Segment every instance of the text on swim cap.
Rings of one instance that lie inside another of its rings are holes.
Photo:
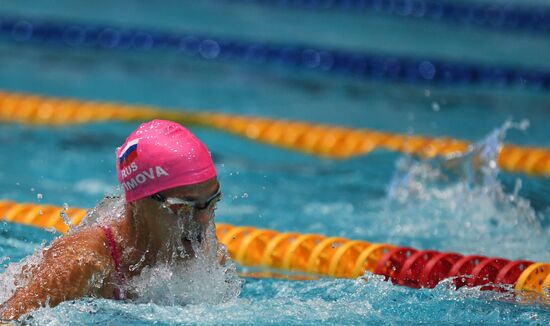
[[[154,168],[150,168],[139,173],[134,177],[128,181],[122,183],[126,191],[129,191],[136,188],[139,184],[143,184],[148,180],[153,180],[162,176],[170,176],[161,166],[157,166]]]
[[[134,162],[132,162],[130,166],[128,166],[124,167],[121,171],[122,178],[125,178],[129,176],[134,172],[137,171],[138,167],[136,163]]]

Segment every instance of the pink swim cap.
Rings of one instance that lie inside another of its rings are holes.
[[[174,122],[163,120],[153,120],[153,121],[141,124],[133,133],[128,136],[124,144],[117,149],[117,161],[116,166],[119,183],[124,187],[126,200],[132,202],[154,194],[167,189],[204,182],[216,176],[216,172],[209,152],[205,145],[194,136],[189,130]]]

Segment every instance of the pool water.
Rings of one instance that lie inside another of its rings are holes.
[[[439,161],[419,162],[399,154],[382,151],[347,160],[328,160],[258,144],[214,130],[191,128],[211,149],[225,197],[216,213],[219,222],[306,233],[313,233],[430,249],[550,262],[550,179],[499,173],[494,177],[492,169],[473,175],[468,173],[469,156],[462,159],[460,172],[445,170]],[[478,143],[481,148],[495,148],[500,139],[490,133],[500,128],[504,142],[549,147],[550,94],[516,89],[411,86],[391,83],[355,81],[340,77],[239,64],[212,62],[160,53],[131,53],[39,47],[0,42],[0,89],[74,98],[145,104],[179,109],[204,110],[327,123],[401,133],[456,137]],[[149,302],[121,302],[87,298],[32,312],[30,323],[45,324],[88,323],[137,324],[282,324],[451,323],[504,323],[549,324],[550,312],[543,304],[518,302],[510,294],[463,288],[455,292],[447,281],[432,289],[409,289],[386,282],[369,274],[368,279],[300,281],[245,278],[239,295],[220,303],[171,304],[153,296]],[[76,1],[37,2],[0,2],[0,12],[165,28],[260,40],[309,43],[356,50],[372,50],[550,69],[545,53],[550,53],[550,41],[545,36],[494,32],[473,28],[345,13],[296,11],[210,0],[202,3],[167,1],[160,8],[146,1],[95,2],[92,6]],[[53,128],[0,124],[0,198],[25,202],[93,208],[106,194],[116,192],[115,149],[138,124],[111,122]],[[0,226],[0,258],[2,269],[30,254],[58,235],[46,231],[5,223]],[[529,128],[503,128],[506,121],[518,122],[529,120]]]

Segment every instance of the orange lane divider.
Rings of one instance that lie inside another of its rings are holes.
[[[453,282],[457,288],[464,286],[481,286],[481,290],[492,290],[503,291],[497,284],[506,284],[513,285],[515,289],[526,294],[525,298],[543,299],[549,302],[546,296],[550,286],[550,263],[535,263],[528,261],[510,261],[506,259],[473,255],[465,256],[454,253],[444,253],[431,250],[421,250],[378,243],[312,234],[286,233],[246,226],[235,226],[219,223],[216,231],[218,239],[226,246],[231,257],[240,264],[244,266],[304,272],[312,274],[343,278],[357,278],[367,271],[382,275],[396,284],[417,288],[423,287],[432,288],[445,278],[454,277]],[[86,213],[85,209],[75,208],[64,209],[49,205],[21,204],[11,201],[0,201],[0,220],[30,225],[43,228],[53,228],[62,233],[69,231],[61,216],[62,212],[73,225],[79,225]],[[289,279],[315,279],[315,276],[295,276],[262,271],[243,273],[249,277],[281,277]]]
[[[366,154],[376,149],[383,149],[411,154],[424,158],[449,155],[464,152],[469,146],[468,142],[447,138],[435,138],[423,136],[397,134],[361,129],[347,128],[327,125],[240,116],[218,113],[170,111],[149,107],[63,99],[4,92],[0,92],[0,121],[30,124],[60,125],[108,121],[112,120],[127,121],[142,121],[157,118],[172,120],[188,125],[196,125],[213,128],[241,136],[245,138],[268,144],[324,157],[341,159]],[[550,177],[550,148],[524,147],[504,144],[498,158],[498,164],[503,170]]]

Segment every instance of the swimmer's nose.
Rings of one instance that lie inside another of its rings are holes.
[[[194,219],[199,223],[204,225],[208,223],[212,215],[208,210],[196,210],[194,213]]]

